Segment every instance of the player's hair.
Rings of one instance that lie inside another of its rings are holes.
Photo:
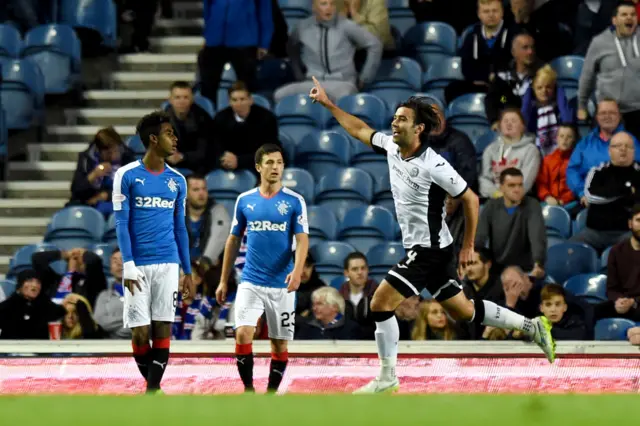
[[[514,167],[510,167],[505,169],[500,173],[499,180],[499,184],[503,184],[507,176],[518,177],[524,177],[522,171],[519,169]]]
[[[625,7],[630,7],[635,9],[636,6],[634,2],[627,0],[620,0],[612,12],[612,17],[616,17],[618,13],[620,8]]]
[[[635,203],[637,204],[634,204],[630,211],[630,215],[629,218],[630,220],[634,218],[636,215],[640,214],[640,203]]]
[[[283,150],[278,144],[268,143],[263,145],[256,151],[254,159],[256,165],[261,164],[264,156],[270,154],[278,152],[284,157]]]
[[[152,135],[159,136],[161,131],[162,124],[166,123],[170,123],[170,117],[163,111],[156,111],[142,117],[138,123],[136,129],[137,134],[138,134],[146,150],[149,148],[150,142],[150,136]]]
[[[366,256],[362,252],[356,251],[351,253],[344,259],[343,266],[345,271],[349,269],[349,265],[352,260],[361,259],[368,265],[368,262]]]
[[[426,139],[432,130],[440,127],[440,117],[433,105],[433,98],[424,96],[412,96],[406,101],[397,106],[399,108],[404,107],[414,111],[414,125],[424,124],[425,128],[420,135],[421,140]]]
[[[439,302],[434,299],[426,300],[420,303],[419,308],[419,312],[414,324],[411,334],[411,340],[428,340],[433,334],[433,332],[428,324],[428,316],[431,305]],[[444,330],[443,340],[456,340],[457,334],[451,320],[447,317],[447,321]]]
[[[338,310],[343,315],[345,311],[345,301],[344,299],[337,289],[329,286],[325,286],[314,290],[311,296],[312,301],[316,301],[324,299],[325,303],[333,306],[337,306]]]
[[[250,96],[251,96],[251,92],[250,92],[246,83],[242,81],[238,80],[232,84],[229,88],[228,90],[228,94],[230,97],[232,93],[236,91],[244,91]]]
[[[188,89],[192,90],[192,85],[186,81],[179,80],[173,82],[170,87],[170,91],[172,91],[177,88],[180,89]]]
[[[474,251],[479,254],[480,261],[484,264],[488,263],[489,262],[493,262],[493,258],[491,250],[486,247],[482,246],[475,246]]]
[[[110,148],[115,145],[122,145],[123,141],[121,137],[117,131],[111,126],[104,128],[100,129],[95,135],[93,141],[96,147],[101,151]]]
[[[560,284],[551,283],[544,286],[541,291],[540,296],[541,301],[545,301],[550,299],[554,296],[562,296],[566,301],[566,294],[564,289]]]

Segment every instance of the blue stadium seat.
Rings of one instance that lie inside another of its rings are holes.
[[[327,174],[321,177],[316,186],[316,203],[320,200],[335,199],[350,199],[361,200],[368,203],[371,201],[373,193],[373,181],[368,173],[356,168],[346,168],[336,171],[335,173]]]
[[[313,203],[313,199],[315,188],[315,184],[313,176],[306,170],[292,167],[293,168],[286,168],[283,173],[283,179],[282,181],[283,185],[298,193],[304,197],[306,203],[309,205]]]
[[[252,96],[254,104],[264,108],[271,111],[271,102],[265,97],[259,94],[254,93]],[[229,105],[229,99],[227,91],[225,90],[223,95],[219,95],[218,98],[217,110],[219,111],[228,107]],[[213,113],[213,106],[211,103],[212,117],[216,114]],[[209,100],[203,97],[204,99]]]
[[[387,108],[388,116],[385,121],[391,122],[399,104],[406,101],[410,97],[416,94],[415,90],[408,88],[376,88],[368,90],[368,93],[376,96],[384,102]]]
[[[352,166],[363,170],[369,173],[374,180],[376,182],[384,178],[389,175],[388,163],[383,156],[380,160],[372,160],[360,161],[356,163],[352,163]]]
[[[12,280],[8,279],[5,279],[0,281],[0,290],[1,288],[3,294],[8,298],[15,292],[16,288],[16,282]]]
[[[308,207],[309,234],[310,240],[314,240],[316,243],[320,241],[329,241],[336,240],[338,224],[335,214],[328,208],[321,206],[314,205]]]
[[[125,145],[129,148],[134,151],[135,154],[139,155],[143,155],[146,151],[146,149],[143,144],[139,135],[137,134],[131,136],[126,140]]]
[[[101,241],[105,227],[105,222],[104,217],[100,212],[93,208],[88,206],[75,206],[62,209],[54,214],[45,236],[45,241],[50,242],[54,240],[64,239],[85,238],[97,242]]]
[[[423,22],[412,27],[404,34],[404,39],[406,54],[412,57],[416,57],[422,65],[422,69],[428,69],[429,66],[445,58],[456,55],[456,44],[457,36],[455,30],[451,25],[441,22]]]
[[[478,154],[478,161],[481,162],[483,152],[486,148],[488,146],[497,139],[499,133],[489,130],[480,136],[472,140],[474,144],[476,151],[477,156]]]
[[[377,177],[377,179],[374,179],[374,199],[387,198],[392,198],[391,190],[390,177],[387,169],[386,173]]]
[[[488,124],[485,111],[484,100],[486,95],[482,93],[473,93],[460,96],[453,100],[448,107],[446,114],[447,119],[453,125],[459,122],[468,123],[473,123]]]
[[[378,206],[383,207],[392,213],[393,217],[397,220],[397,216],[394,203],[393,198],[378,198],[374,200],[374,205]],[[399,239],[398,234],[399,236],[398,229],[394,228],[397,232],[395,234],[395,238],[393,239]]]
[[[325,274],[329,273],[334,274],[343,274],[343,267],[345,258],[351,253],[356,251],[354,247],[347,243],[335,241],[328,241],[324,242],[321,242],[313,246],[310,251],[316,263],[315,268],[319,274]]]
[[[457,49],[459,53],[464,45],[464,41],[466,37],[470,35],[473,31],[474,30],[475,24],[470,24],[463,30],[460,36],[457,41]]]
[[[87,30],[100,36],[101,45],[110,48],[115,48],[117,44],[117,15],[115,3],[111,0],[62,0],[60,6],[60,22],[69,25],[78,30],[84,31]]]
[[[362,253],[367,253],[371,247],[377,245],[394,238],[394,219],[392,214],[385,208],[378,206],[368,206],[355,208],[347,212],[341,224],[338,233],[338,240],[349,243]]]
[[[114,250],[114,246],[110,244],[98,243],[100,244],[94,244],[88,247],[88,250],[93,252],[101,257],[104,271],[106,275],[110,275],[110,262],[111,256]]]
[[[348,139],[340,133],[329,131],[312,132],[303,138],[300,144],[296,145],[295,162],[296,166],[308,170],[317,181],[322,176],[330,173],[349,164],[350,152],[350,143]]]
[[[566,239],[571,236],[571,219],[567,211],[563,207],[546,205],[542,209],[543,216],[548,235],[553,235],[562,237]]]
[[[209,194],[217,200],[231,200],[235,201],[238,195],[255,187],[257,182],[256,176],[251,172],[247,170],[233,171],[227,171],[218,169],[210,173],[206,177],[206,181]]]
[[[296,143],[292,140],[290,136],[280,130],[278,138],[284,152],[284,158],[286,166],[293,166],[295,163],[295,157]]]
[[[586,223],[587,219],[588,209],[582,209],[577,215],[575,220],[572,224],[572,234],[575,235],[579,233],[580,231],[586,227]]]
[[[333,212],[339,222],[343,221],[345,216],[348,211],[354,208],[361,207],[365,207],[371,204],[370,203],[361,199],[342,198],[338,197],[332,198],[320,198],[316,197],[316,205],[322,206],[328,209]]]
[[[1,100],[0,104],[4,105],[6,125],[9,130],[25,130],[30,128],[35,124],[40,124],[44,118],[44,107],[45,83],[43,75],[37,64],[27,59],[20,60],[18,59],[10,60],[5,59],[0,61],[1,74],[0,85],[0,94]],[[9,104],[12,108],[6,108]]]
[[[117,244],[116,225],[115,214],[111,214],[106,222],[105,229],[102,239],[105,243],[112,244]]]
[[[308,16],[312,13],[311,4],[308,0],[277,0],[280,8],[285,16]]]
[[[63,94],[73,89],[80,82],[81,64],[81,46],[80,41],[72,27],[65,25],[51,24],[37,27],[29,31],[25,38],[24,45],[21,55],[37,63],[41,70],[47,70],[43,72],[45,87],[45,93],[50,94]]]
[[[371,89],[392,88],[400,88],[411,89],[415,92],[420,90],[421,86],[422,71],[419,63],[413,59],[404,57],[399,57],[392,59],[384,59],[381,63],[374,80],[367,88],[368,93]]]
[[[557,84],[561,87],[565,89],[565,93],[568,98],[572,97],[576,94],[580,77],[584,62],[584,58],[580,56],[572,55],[555,58],[550,63],[550,64],[557,74]]]
[[[600,272],[604,274],[606,274],[608,270],[608,260],[612,247],[607,247],[609,248],[605,249],[601,256],[600,268]]]
[[[300,142],[305,135],[313,131],[323,129],[328,119],[328,114],[324,108],[318,104],[312,102],[306,94],[300,94],[284,97],[275,107],[275,114],[278,118],[279,128],[281,132],[287,134],[296,144]]]
[[[22,39],[20,33],[16,27],[10,24],[0,24],[0,57],[4,57],[12,59],[16,59],[20,57],[20,53],[23,45]]]
[[[95,244],[95,240],[88,238],[74,238],[60,237],[56,237],[51,239],[50,243],[56,246],[57,250],[66,251],[71,250],[75,248],[88,248]],[[51,265],[60,272],[64,273],[64,262],[55,262]]]
[[[386,242],[373,247],[366,253],[370,274],[385,274],[406,255],[402,243],[394,242]]]
[[[459,80],[464,80],[461,68],[461,57],[450,57],[448,58],[443,58],[441,61],[431,64],[424,75],[422,90],[427,91],[433,91],[438,90],[440,94],[444,97],[444,90],[452,81]]]
[[[567,242],[563,244],[559,244],[548,248],[547,253],[547,259],[545,269],[547,274],[553,278],[555,282],[561,283],[573,276],[588,273],[596,273],[599,269],[598,256],[595,250],[590,246],[583,244]]]
[[[330,286],[338,290],[340,290],[342,286],[347,280],[347,278],[343,275],[341,276],[337,276],[334,278],[329,282],[329,286]]]
[[[607,300],[606,286],[607,276],[603,274],[593,273],[595,274],[582,274],[571,277],[564,283],[563,287],[568,291],[577,296],[583,297],[590,302],[595,303],[603,302]]]
[[[17,250],[11,259],[9,265],[9,269],[6,276],[10,278],[15,276],[21,271],[27,269],[32,268],[32,263],[31,259],[33,253],[37,252],[53,250],[58,250],[55,245],[48,243],[38,243],[40,244],[35,244],[24,246]]]
[[[288,59],[272,58],[265,58],[258,63],[257,68],[257,85],[260,89],[260,93],[269,97],[277,89],[282,86],[295,81],[295,77]],[[289,30],[294,29],[290,25]]]
[[[388,121],[388,113],[386,105],[381,99],[373,95],[365,93],[345,96],[338,100],[337,106],[349,113],[361,119],[373,128],[377,129],[384,128],[389,125]],[[334,118],[329,119],[329,126],[334,126],[338,124]]]
[[[624,341],[628,340],[627,333],[629,329],[635,327],[636,325],[633,321],[621,318],[609,318],[598,320],[595,326],[595,340],[610,341]]]
[[[560,244],[567,242],[568,241],[564,238],[556,235],[551,235],[547,234],[547,248]]]
[[[387,3],[390,25],[398,30],[402,34],[406,33],[408,30],[416,24],[416,20],[412,10],[410,9],[408,0],[388,0]]]
[[[203,96],[199,93],[194,93],[194,103],[200,107],[205,111],[206,111],[211,118],[214,118],[215,114],[215,109],[213,103],[207,98]],[[170,105],[168,100],[161,103],[161,109],[167,111]],[[228,106],[228,102],[226,106],[224,107]],[[221,109],[223,108],[218,108]]]

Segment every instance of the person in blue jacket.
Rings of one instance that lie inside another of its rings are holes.
[[[198,57],[198,63],[200,75],[202,95],[217,104],[217,94],[224,66],[228,61],[233,66],[237,79],[245,82],[251,92],[255,91],[256,68],[257,62],[267,54],[274,30],[271,0],[204,0],[204,32],[205,44]]]

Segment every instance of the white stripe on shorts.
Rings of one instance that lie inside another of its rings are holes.
[[[401,281],[411,289],[416,295],[420,294],[416,287],[405,278],[394,271],[391,269],[388,273]]]

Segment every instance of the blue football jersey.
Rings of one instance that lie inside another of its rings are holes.
[[[302,196],[284,186],[280,191],[268,199],[259,193],[259,189],[255,188],[239,195],[235,205],[234,217],[230,233],[242,239],[246,229],[247,245],[245,263],[242,272],[242,281],[261,286],[279,288],[286,288],[285,280],[287,275],[293,270],[293,250],[295,250],[295,234],[302,233],[308,234],[308,225],[306,204]]]
[[[187,256],[182,263],[178,239],[185,222],[185,206],[187,190],[186,180],[183,175],[166,165],[164,171],[157,173],[148,170],[141,161],[135,161],[119,169],[115,175],[113,189],[113,205],[116,216],[118,239],[124,262],[133,260],[136,265],[145,265],[167,263],[182,264],[183,269],[190,270],[190,262]],[[127,224],[126,228],[122,228],[122,224]],[[130,240],[130,249],[126,244]]]

